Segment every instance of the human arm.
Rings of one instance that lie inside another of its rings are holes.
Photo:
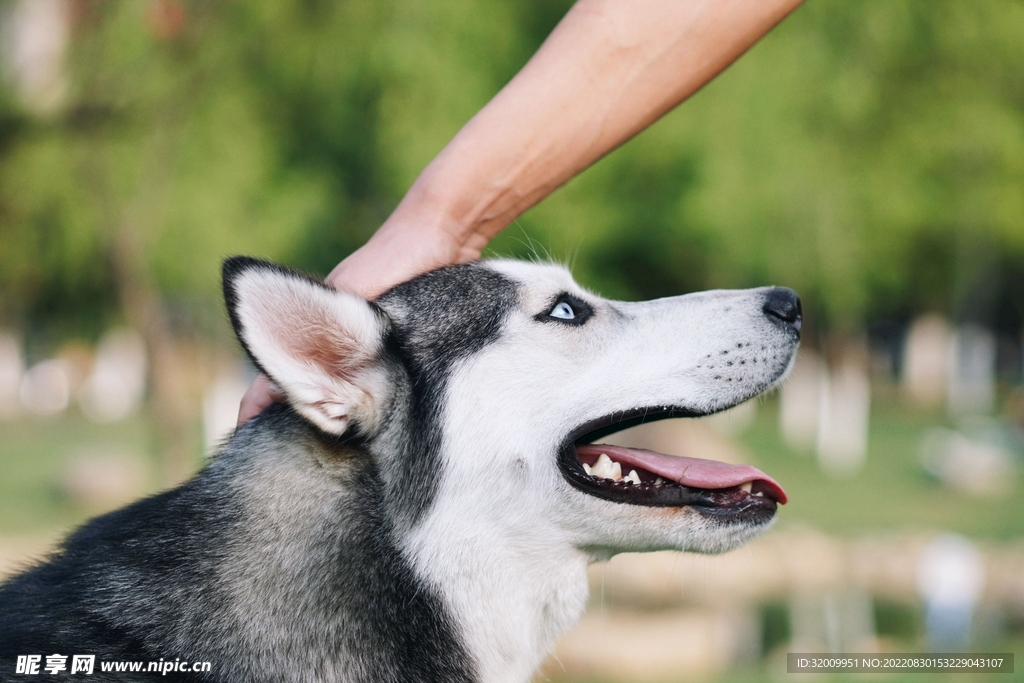
[[[578,0],[523,69],[465,126],[420,175],[392,214],[365,245],[341,262],[325,279],[330,285],[373,298],[399,283],[436,267],[478,259],[487,243],[513,220],[585,168],[650,125],[713,78],[803,1],[799,0]],[[272,400],[263,387],[254,384],[242,402],[239,424],[263,410]]]

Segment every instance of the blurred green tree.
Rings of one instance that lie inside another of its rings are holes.
[[[9,92],[0,99],[0,226],[4,243],[0,283],[6,313],[75,325],[97,321],[96,308],[117,315],[116,236],[130,231],[143,270],[161,295],[214,305],[218,260],[231,252],[257,253],[323,273],[372,233],[424,165],[531,54],[570,2],[414,3],[407,0],[324,2],[203,3],[156,0],[152,2],[77,2],[69,69],[73,86],[59,115],[41,119],[20,110]],[[831,326],[852,327],[880,313],[927,308],[954,310],[1003,262],[1019,263],[1024,249],[1024,5],[1008,0],[904,0],[864,6],[825,0],[805,6],[698,96],[533,210],[495,244],[498,251],[527,252],[536,241],[560,257],[574,255],[582,278],[615,295],[636,296],[709,286],[741,286],[772,281],[796,286],[816,302]]]
[[[323,274],[370,235],[427,162],[524,63],[572,3],[529,0],[414,2],[410,0],[301,0],[243,3],[154,0],[147,2],[76,0],[66,67],[70,85],[61,106],[47,115],[32,113],[9,88],[0,89],[0,321],[45,337],[92,336],[120,317],[145,330],[152,348],[172,350],[181,334],[223,330],[217,286],[220,258],[237,252],[264,256]],[[607,295],[644,298],[700,288],[784,284],[799,289],[820,327],[849,332],[875,320],[929,309],[1021,326],[1020,298],[999,294],[1024,272],[1024,5],[1013,0],[895,0],[880,4],[819,0],[802,8],[693,99],[542,203],[496,240],[492,252],[524,255],[539,250],[573,262],[579,279]]]
[[[975,2],[901,0],[884,3],[842,3],[825,0],[805,5],[698,95],[529,214],[522,222],[541,243],[558,245],[572,222],[579,275],[596,286],[624,296],[662,294],[694,287],[786,284],[799,290],[825,327],[848,331],[881,318],[934,310],[990,322],[997,291],[1024,260],[1024,3],[998,0]],[[1015,334],[1024,311],[1017,311]]]

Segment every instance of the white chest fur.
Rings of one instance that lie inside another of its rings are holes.
[[[408,551],[416,572],[442,595],[456,622],[456,626],[486,683],[527,681],[550,650],[556,638],[578,622],[588,599],[587,567],[589,556],[552,535],[554,528],[530,529],[516,523],[524,518],[496,520],[490,516],[491,506],[485,504],[474,509],[450,509],[428,516],[409,539]]]

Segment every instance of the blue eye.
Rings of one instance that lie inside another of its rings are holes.
[[[564,291],[549,304],[551,308],[537,313],[534,317],[536,321],[544,323],[556,323],[560,325],[577,326],[583,325],[593,314],[593,310],[587,302]]]
[[[557,303],[549,313],[550,317],[566,320],[572,320],[576,318],[576,313],[572,307],[566,302],[562,301]]]

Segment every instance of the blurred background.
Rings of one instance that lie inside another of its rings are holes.
[[[756,464],[783,483],[791,497],[770,534],[727,556],[624,555],[592,568],[593,607],[537,677],[553,681],[735,681],[785,679],[785,652],[1024,651],[1024,517],[1020,476],[1024,441],[1024,3],[1007,0],[893,0],[869,3],[816,0],[803,7],[693,99],[530,211],[493,243],[490,254],[565,260],[581,282],[604,296],[635,300],[715,287],[790,285],[803,297],[806,328],[799,364],[782,391],[710,419],[658,423],[617,438],[667,452]],[[0,3],[0,575],[38,557],[82,519],[189,477],[233,426],[239,398],[252,377],[229,330],[219,293],[219,264],[229,254],[259,255],[322,276],[370,236],[428,161],[523,64],[570,6],[565,0],[278,0],[274,2],[155,0],[10,0]],[[949,680],[929,674],[872,680]]]

